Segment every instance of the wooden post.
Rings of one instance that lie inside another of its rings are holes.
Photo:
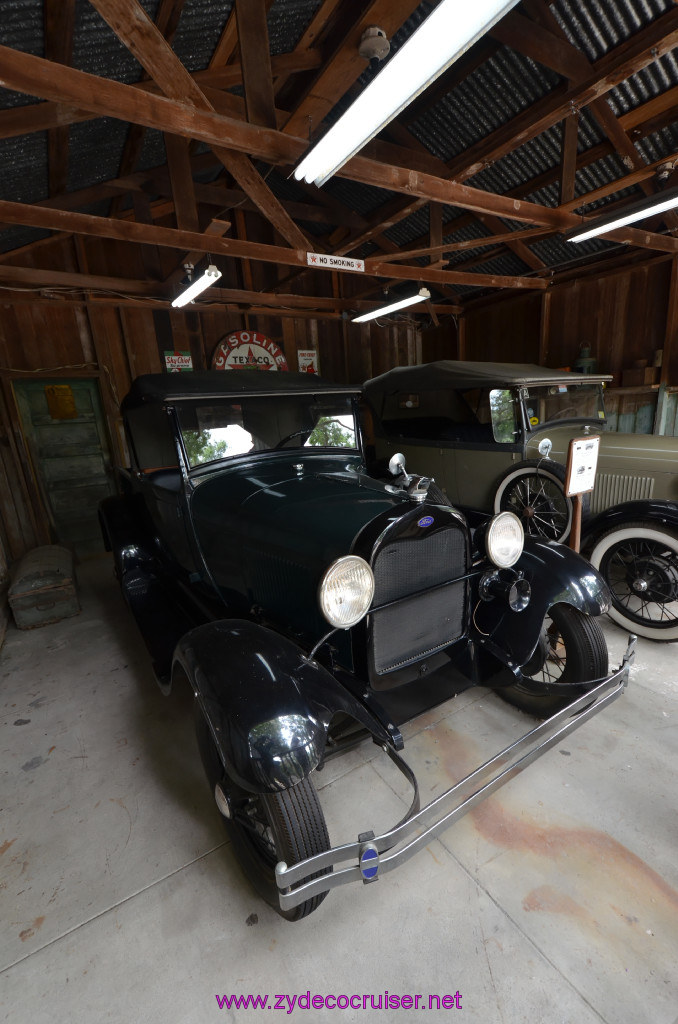
[[[581,531],[583,500],[582,494],[576,494],[572,497],[573,509],[572,522],[569,540],[569,547],[576,552],[580,552]]]

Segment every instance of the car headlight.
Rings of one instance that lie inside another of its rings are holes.
[[[359,556],[350,555],[339,558],[329,566],[322,579],[319,590],[319,602],[324,616],[331,625],[338,628],[349,628],[359,622],[367,612],[374,596],[374,577],[369,564]]]
[[[491,520],[485,536],[485,547],[488,558],[499,568],[508,568],[514,565],[521,556],[524,545],[524,533],[522,525],[519,519],[513,512],[501,512]]]

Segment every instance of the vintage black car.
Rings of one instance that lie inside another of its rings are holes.
[[[194,694],[198,742],[212,792],[243,869],[263,897],[291,920],[314,911],[329,889],[352,880],[372,881],[394,868],[474,804],[619,695],[626,680],[632,643],[623,667],[610,676],[605,641],[594,617],[607,610],[608,591],[597,571],[565,547],[525,537],[519,519],[509,512],[497,515],[475,533],[429,479],[409,474],[397,457],[385,482],[366,475],[358,419],[359,392],[303,374],[242,371],[145,376],[137,379],[122,405],[132,467],[121,472],[122,494],[101,504],[102,530],[125,597],[144,635],[161,688],[187,682]],[[493,687],[517,705],[548,719],[421,811],[415,777],[402,757],[401,722],[475,683]],[[385,835],[364,834],[332,849],[312,776],[326,761],[367,736],[379,744],[413,786],[412,804],[405,818]]]

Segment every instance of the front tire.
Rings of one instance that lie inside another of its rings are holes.
[[[510,511],[516,514],[521,520],[525,533],[531,536],[562,542],[568,537],[571,529],[573,512],[573,502],[565,493],[565,470],[560,464],[550,460],[525,461],[515,464],[499,483],[494,500],[494,512]]]
[[[606,642],[598,621],[566,604],[555,604],[545,618],[537,648],[530,659],[523,667],[523,681],[497,691],[506,701],[535,716],[544,718],[554,714],[591,688],[587,684],[605,677],[608,671],[608,655]],[[549,683],[566,686],[565,694],[548,692]]]
[[[239,787],[226,775],[208,724],[196,704],[196,735],[203,765],[212,792],[221,804],[222,820],[241,868],[255,890],[280,915],[290,921],[300,920],[314,911],[325,898],[326,892],[313,897],[287,911],[280,908],[274,867],[281,860],[291,865],[330,848],[329,836],[317,793],[310,779],[304,779],[292,788],[281,792],[254,794]],[[310,876],[314,878],[331,872],[331,867]],[[224,800],[228,805],[228,817],[223,813]]]
[[[616,623],[637,634],[654,640],[669,641],[678,639],[678,534],[662,526],[639,522],[633,522],[607,531],[596,542],[590,554],[590,561],[600,572],[610,589],[612,600],[609,615]]]

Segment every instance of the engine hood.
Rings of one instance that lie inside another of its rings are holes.
[[[590,434],[599,434],[601,438],[597,470],[599,476],[603,474],[625,477],[654,478],[653,497],[678,500],[678,475],[675,470],[678,463],[678,437],[609,431],[592,426]],[[570,441],[573,437],[581,437],[584,433],[583,427],[576,425],[546,425],[531,435],[526,448],[527,458],[539,458],[538,445],[543,438],[551,440],[553,446],[550,458],[565,465]]]
[[[313,635],[327,626],[318,609],[317,589],[327,566],[336,558],[350,553],[357,535],[378,516],[412,506],[408,498],[388,491],[384,485],[362,474],[359,460],[299,456],[297,452],[293,457],[260,458],[204,477],[197,486],[191,500],[191,512],[197,539],[213,579],[225,598],[239,613],[250,614],[254,598],[264,617]]]

